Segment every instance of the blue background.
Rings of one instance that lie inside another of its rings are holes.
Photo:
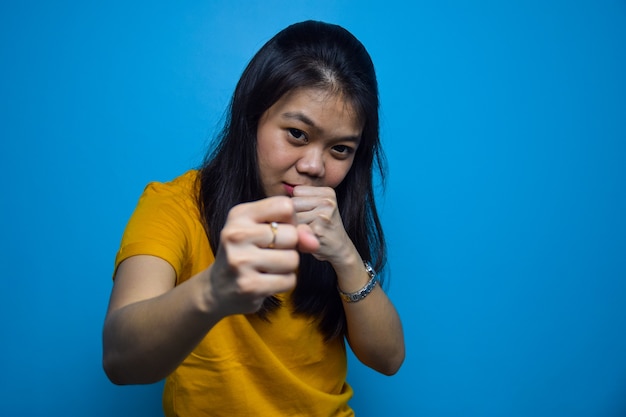
[[[171,179],[199,163],[245,63],[268,38],[291,22],[312,18],[339,23],[353,32],[368,47],[378,70],[382,104],[382,132],[390,169],[388,188],[380,203],[390,249],[390,294],[403,318],[408,354],[402,370],[392,378],[375,374],[351,358],[349,378],[356,391],[352,404],[359,416],[626,416],[626,1],[422,1],[276,1],[102,2],[3,1],[0,6],[0,168],[2,177],[0,269],[2,273],[0,368],[0,415],[131,416],[160,415],[160,386],[118,387],[109,383],[101,369],[101,328],[109,295],[114,254],[126,222],[146,182]]]

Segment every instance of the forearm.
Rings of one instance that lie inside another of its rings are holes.
[[[374,369],[384,374],[389,375],[396,373],[404,360],[405,352],[403,331],[399,315],[391,302],[380,286],[376,285],[370,294],[365,298],[357,302],[349,302],[343,301],[347,324],[347,338],[352,349],[361,362]],[[365,286],[369,278],[359,258],[358,260],[338,272],[340,286],[344,292],[354,292]]]
[[[105,321],[103,333],[103,366],[111,381],[117,384],[136,384],[157,382],[172,372],[197,345],[208,331],[219,319],[218,314],[207,312],[200,297],[199,280],[191,279],[159,296],[130,304],[110,312]]]
[[[397,372],[404,360],[405,352],[403,331],[399,317],[394,307],[383,291],[378,286],[364,299],[355,303],[344,303],[348,331],[347,336],[351,348],[360,361],[372,368],[386,375],[391,375]]]

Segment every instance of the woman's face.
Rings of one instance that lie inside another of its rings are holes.
[[[355,153],[359,145],[363,126],[350,102],[345,100],[341,94],[330,93],[325,90],[309,89],[294,90],[284,95],[261,116],[257,131],[257,153],[261,180],[267,196],[287,195],[292,196],[294,187],[298,185],[337,187],[346,176],[352,165]]]

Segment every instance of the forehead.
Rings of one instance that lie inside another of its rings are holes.
[[[307,88],[292,90],[284,95],[268,109],[265,116],[283,119],[299,119],[323,130],[334,130],[341,131],[342,135],[349,136],[360,136],[363,126],[361,118],[351,100],[347,99],[344,94],[323,89]]]

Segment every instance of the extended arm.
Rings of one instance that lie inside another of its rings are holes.
[[[152,256],[142,255],[128,258],[119,265],[103,330],[103,366],[111,381],[118,384],[131,384],[156,382],[171,373],[197,345],[211,328],[224,317],[233,314],[243,314],[257,311],[267,296],[292,289],[295,285],[295,272],[300,261],[296,248],[311,251],[317,248],[318,243],[307,226],[296,226],[292,201],[285,197],[276,197],[236,206],[231,210],[221,235],[221,243],[213,265],[175,287],[175,271],[166,261]],[[266,249],[274,237],[267,223],[273,221],[280,222],[273,249]]]

